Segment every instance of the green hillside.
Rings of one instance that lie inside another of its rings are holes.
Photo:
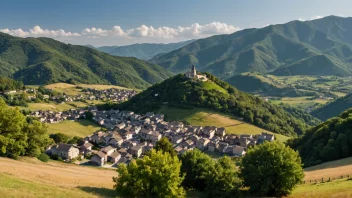
[[[291,136],[302,133],[308,126],[301,117],[297,117],[287,112],[277,105],[273,105],[258,98],[252,95],[242,92],[231,86],[227,83],[219,80],[210,74],[206,74],[211,81],[204,82],[194,81],[181,74],[155,85],[140,93],[125,103],[119,104],[115,107],[119,109],[126,109],[140,112],[155,111],[165,104],[179,108],[201,107],[215,111],[226,113],[241,118],[245,121],[253,124],[261,128],[281,134]],[[311,120],[314,124],[319,122]],[[222,87],[220,90],[214,87]]]
[[[312,115],[322,120],[326,120],[332,117],[338,116],[340,114],[347,109],[352,108],[352,94],[350,94],[343,97],[337,99],[315,110],[311,112]]]
[[[332,118],[327,121],[307,130],[301,137],[295,139],[289,140],[288,145],[294,149],[299,151],[300,155],[305,166],[310,166],[318,164],[325,162],[339,159],[352,156],[352,132],[351,128],[352,124],[352,109],[349,109],[341,114],[340,116]]]
[[[176,73],[180,73],[186,71],[192,63],[201,71],[209,72],[223,79],[245,72],[273,73],[279,75],[335,75],[344,76],[352,74],[352,36],[352,22],[351,18],[346,18],[330,16],[318,20],[310,21],[293,21],[285,24],[273,25],[258,29],[247,29],[228,35],[220,35],[198,40],[179,49],[163,55],[155,57],[152,61]]]
[[[155,56],[159,54],[162,54],[167,53],[180,48],[194,41],[195,40],[191,40],[187,41],[175,43],[164,44],[150,43],[135,44],[124,46],[104,46],[96,48],[97,49],[103,52],[109,53],[109,54],[117,56],[133,57],[144,60],[149,60]]]
[[[166,71],[162,67],[133,58],[121,57],[112,56],[87,47],[65,44],[49,38],[22,38],[14,37],[0,32],[0,75],[22,81],[25,84],[48,84],[58,82],[80,83],[91,84],[109,84],[118,85],[131,88],[145,88],[157,82],[160,82],[172,75]]]

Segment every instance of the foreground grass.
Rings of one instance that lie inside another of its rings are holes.
[[[0,187],[1,197],[82,197],[114,197],[112,176],[116,176],[116,171],[98,168],[86,167],[52,161],[44,163],[32,158],[23,158],[19,160],[14,160],[6,158],[0,158]]]
[[[75,136],[81,137],[85,137],[92,134],[98,130],[102,128],[89,120],[78,120],[76,121],[65,121],[58,123],[52,124],[48,124],[48,132],[52,134],[55,133],[62,133],[72,137]]]
[[[334,181],[322,183],[314,184],[307,184],[298,186],[289,197],[308,197],[312,198],[315,197],[319,198],[332,197],[352,197],[352,180],[344,179],[340,179]]]
[[[228,134],[238,134],[236,135],[245,134],[258,134],[266,130],[260,128],[248,123],[241,121],[236,118],[232,116],[222,114],[213,112],[208,110],[199,108],[187,109],[175,108],[171,107],[163,106],[158,112],[166,115],[166,120],[173,121],[187,121],[189,124],[197,126],[208,126],[225,127]],[[288,139],[288,137],[283,135],[275,134],[280,141],[284,141]],[[268,132],[271,133],[273,132]]]

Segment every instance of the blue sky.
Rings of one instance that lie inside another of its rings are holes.
[[[346,0],[291,0],[215,0],[138,0],[62,0],[58,1],[50,0],[1,0],[0,7],[0,31],[21,37],[35,36],[33,37],[44,36],[51,37],[62,41],[76,44],[111,45],[121,45],[145,42],[172,42],[196,38],[200,38],[217,34],[229,33],[251,27],[262,27],[268,24],[284,23],[293,20],[301,19],[306,20],[329,15],[352,16],[352,1]]]

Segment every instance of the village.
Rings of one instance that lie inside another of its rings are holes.
[[[238,157],[245,155],[247,148],[253,146],[263,143],[265,141],[274,141],[275,135],[263,132],[256,135],[226,135],[226,128],[219,128],[212,126],[196,126],[186,125],[181,122],[168,122],[164,120],[164,115],[151,112],[142,115],[129,111],[110,110],[106,111],[99,111],[93,106],[86,109],[74,109],[64,112],[56,112],[40,111],[34,112],[30,115],[37,117],[43,122],[54,123],[63,120],[69,120],[84,119],[89,111],[93,116],[92,120],[106,130],[100,130],[89,136],[85,137],[81,145],[67,144],[62,143],[50,146],[47,150],[48,155],[55,156],[67,161],[80,158],[81,159],[85,158],[89,160],[89,164],[107,167],[114,167],[121,163],[129,163],[132,159],[141,157],[155,146],[157,141],[164,137],[168,138],[173,145],[176,152],[180,154],[196,148],[205,152]]]

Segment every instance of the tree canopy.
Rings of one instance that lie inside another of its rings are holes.
[[[301,157],[305,166],[310,166],[322,163],[328,161],[335,160],[347,157],[352,156],[352,108],[342,113],[340,116],[332,118],[318,125],[307,130],[302,136],[288,141],[287,144],[294,149],[299,151]]]
[[[118,196],[125,197],[161,197],[159,198],[168,197],[185,197],[185,192],[181,185],[183,178],[180,173],[181,163],[177,157],[178,156],[173,157],[168,152],[156,151],[153,149],[149,154],[140,159],[134,160],[128,165],[124,164],[120,164],[117,171],[118,173],[118,177],[113,178]]]
[[[169,140],[169,139],[165,137],[163,137],[158,141],[157,142],[155,148],[158,151],[166,152],[170,154],[172,156],[177,156],[177,154],[174,148],[173,149],[173,145]]]
[[[34,156],[38,156],[42,152],[43,152],[46,146],[51,143],[51,141],[47,133],[47,127],[40,122],[35,120],[28,122],[25,117],[18,109],[13,109],[8,107],[0,97],[0,153],[2,156],[6,156],[15,158],[22,155]]]
[[[245,186],[248,186],[251,193],[263,196],[282,196],[290,194],[295,186],[303,179],[304,175],[300,158],[297,152],[281,143],[277,141],[273,142],[268,142],[250,149],[243,158],[240,168],[242,178]]]

